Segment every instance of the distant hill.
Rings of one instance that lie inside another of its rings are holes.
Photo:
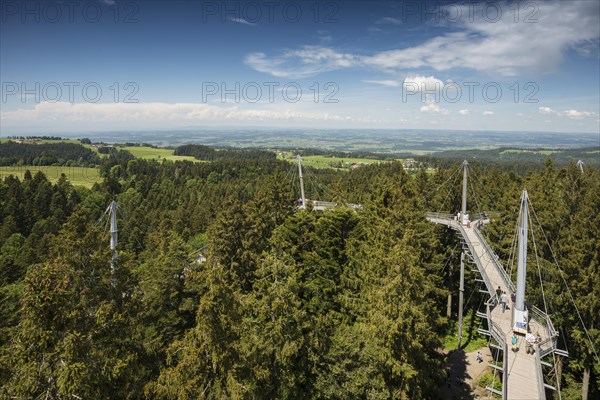
[[[529,149],[510,147],[502,147],[504,148],[485,150],[474,149],[462,150],[448,150],[425,156],[418,157],[420,161],[430,162],[444,160],[449,164],[458,162],[465,159],[474,161],[491,162],[502,164],[535,164],[543,166],[546,159],[551,158],[556,165],[564,165],[581,160],[589,167],[600,168],[600,149],[597,147],[587,147],[571,149],[549,149],[545,148]]]
[[[285,149],[317,149],[341,152],[361,152],[422,155],[449,150],[480,149],[485,150],[503,148],[538,149],[567,149],[600,146],[600,133],[507,132],[499,131],[474,131],[391,129],[346,129],[342,130],[328,129],[288,129],[202,128],[176,131],[153,131],[101,132],[90,134],[90,139],[99,142],[117,143],[134,142],[176,147],[181,145],[194,144],[218,147],[231,147]]]

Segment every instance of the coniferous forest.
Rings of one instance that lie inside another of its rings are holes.
[[[90,189],[72,186],[64,177],[53,184],[42,173],[25,175],[22,181],[10,175],[0,183],[0,398],[29,399],[436,399],[446,378],[442,349],[444,337],[455,330],[457,307],[454,301],[449,319],[446,310],[448,295],[458,291],[457,264],[456,233],[426,221],[426,211],[456,212],[460,209],[461,181],[455,180],[457,165],[407,173],[399,162],[371,165],[345,172],[306,168],[307,198],[362,205],[361,209],[340,207],[322,212],[298,209],[299,186],[294,164],[250,153],[203,163],[138,160],[121,151],[101,160],[104,180]],[[600,173],[588,167],[583,174],[575,164],[560,168],[550,163],[522,174],[499,169],[490,164],[472,164],[471,212],[489,211],[493,222],[483,230],[503,262],[510,258],[521,190],[528,189],[538,224],[533,224],[537,252],[530,251],[527,301],[547,309],[560,333],[559,347],[569,350],[569,358],[559,359],[557,372],[563,399],[599,398],[600,374]],[[110,234],[105,210],[112,200],[118,201],[118,262],[111,268]],[[466,273],[465,309],[476,311],[484,298],[474,273]],[[208,158],[202,148],[190,148],[188,154]]]

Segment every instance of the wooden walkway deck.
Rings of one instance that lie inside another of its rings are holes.
[[[530,332],[541,337],[542,346],[535,346],[536,354],[526,354],[526,343],[523,335],[517,335],[518,340],[518,351],[514,352],[511,350],[512,324],[512,303],[510,309],[503,313],[501,307],[492,300],[487,304],[487,314],[490,326],[494,325],[493,338],[503,340],[500,344],[505,350],[506,356],[499,360],[507,363],[504,367],[503,385],[505,392],[502,399],[519,400],[536,400],[545,399],[543,376],[541,371],[540,352],[549,350],[543,346],[553,346],[553,329],[549,329],[542,318],[538,318],[530,312],[529,328]],[[432,222],[445,225],[461,233],[471,255],[480,272],[491,297],[495,296],[495,289],[499,286],[510,295],[514,290],[514,286],[505,272],[496,255],[489,247],[476,227],[482,224],[478,221],[474,221],[471,229],[461,225],[450,217],[438,215],[428,215],[428,219]]]

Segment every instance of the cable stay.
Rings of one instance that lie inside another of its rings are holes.
[[[590,348],[595,357],[596,361],[600,363],[600,359],[598,355],[597,351],[591,338],[589,334],[589,331],[585,325],[579,309],[574,299],[574,297],[565,277],[565,273],[560,266],[553,250],[545,233],[533,206],[532,205],[531,210],[535,218],[536,222],[539,227],[550,252],[551,253],[554,264],[558,270],[562,281],[569,295],[570,300],[575,310],[582,327],[585,333],[587,339],[590,345]]]

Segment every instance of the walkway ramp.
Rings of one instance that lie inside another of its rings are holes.
[[[448,226],[459,233],[470,258],[476,265],[490,298],[486,303],[486,309],[485,316],[488,321],[488,331],[482,332],[494,338],[503,354],[502,362],[491,367],[502,371],[502,391],[498,391],[491,388],[487,389],[500,395],[503,399],[516,400],[536,400],[545,399],[545,387],[552,388],[544,383],[541,358],[556,351],[557,334],[548,316],[543,312],[535,307],[530,306],[529,310],[530,318],[529,324],[530,332],[541,337],[541,342],[535,346],[536,354],[526,354],[526,344],[523,335],[517,335],[519,350],[515,352],[511,351],[512,323],[512,303],[509,311],[503,312],[496,300],[495,290],[499,286],[508,293],[514,293],[515,288],[497,256],[491,249],[479,231],[480,227],[490,222],[480,216],[468,227],[461,225],[451,214],[427,213],[427,219],[432,222]]]

